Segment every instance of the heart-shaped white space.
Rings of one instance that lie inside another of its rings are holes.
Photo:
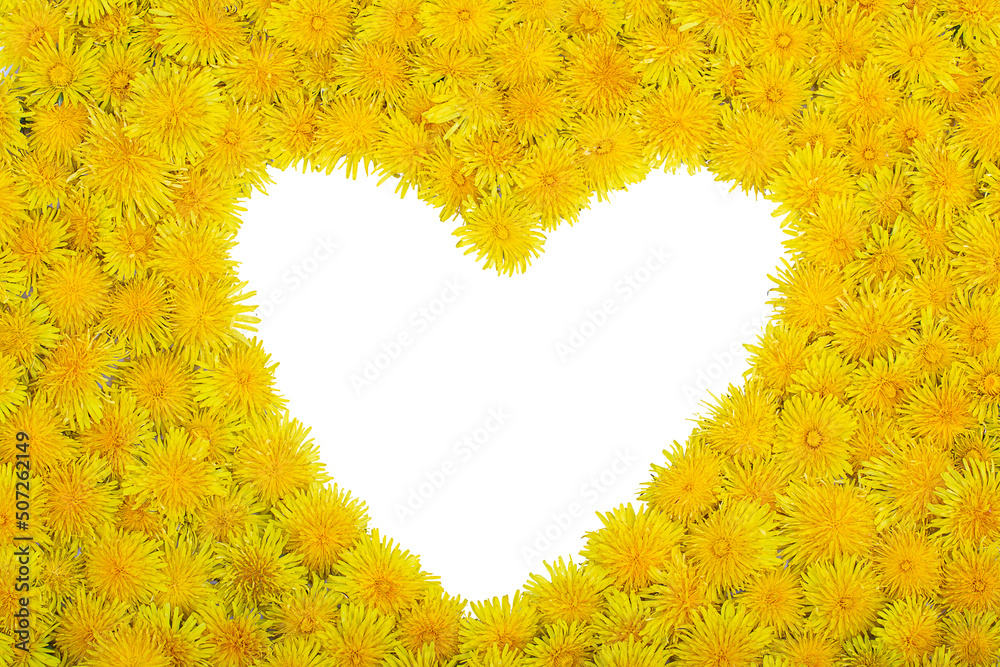
[[[548,235],[544,251],[523,274],[498,276],[455,248],[457,219],[445,222],[411,191],[403,200],[393,193],[394,178],[377,188],[377,177],[271,171],[277,183],[249,200],[233,254],[258,306],[259,336],[277,366],[277,390],[287,398],[291,416],[309,426],[333,481],[367,503],[370,525],[420,557],[422,568],[439,576],[446,590],[473,600],[512,593],[559,555],[579,561],[585,533],[602,525],[596,515],[630,501],[673,441],[684,443],[706,401],[741,383],[749,355],[742,345],[755,342],[773,308],[766,304],[786,236],[771,213],[777,205],[713,181],[711,173],[656,173],[606,202],[593,202],[573,228],[566,225]]]

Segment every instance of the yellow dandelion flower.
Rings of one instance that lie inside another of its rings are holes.
[[[888,69],[872,60],[866,60],[861,67],[845,67],[841,74],[832,76],[821,90],[821,94],[830,98],[831,107],[835,116],[843,123],[849,126],[878,124],[892,115],[902,99],[901,88]]]
[[[414,46],[414,82],[424,85],[431,85],[441,82],[450,85],[461,83],[473,83],[490,79],[485,56],[457,46],[435,46],[422,41]]]
[[[689,628],[683,629],[674,653],[676,665],[686,667],[708,667],[712,665],[725,664],[734,667],[749,667],[756,664],[773,640],[771,628],[758,626],[758,619],[741,604],[726,600],[718,610],[715,606],[703,607],[695,613],[696,619]]]
[[[536,22],[551,28],[556,28],[561,26],[565,10],[565,4],[559,0],[511,0],[508,4],[508,13],[504,23]]]
[[[982,422],[997,422],[1000,418],[1000,345],[976,357],[971,357],[965,360],[968,386],[973,402],[973,411],[978,420]]]
[[[687,556],[677,551],[672,557],[664,570],[654,573],[650,586],[642,591],[641,596],[649,612],[649,621],[644,627],[641,634],[656,641],[667,642],[680,628],[690,626],[695,619],[694,612],[700,608],[713,602],[715,598],[711,594],[705,577]]]
[[[154,219],[170,207],[168,195],[169,181],[167,163],[155,150],[148,148],[138,140],[126,134],[126,129],[120,120],[97,109],[91,109],[91,130],[80,149],[81,168],[72,175],[91,191],[104,193],[112,206],[123,207],[127,212],[135,209]]]
[[[19,432],[26,432],[30,439],[31,467],[45,473],[80,454],[76,441],[63,432],[69,429],[65,419],[51,399],[43,393],[31,391],[28,398],[17,407],[0,425],[0,462],[12,463],[23,458],[24,448]]]
[[[442,137],[447,141],[452,135],[463,136],[474,133],[486,133],[499,130],[503,122],[503,96],[500,90],[487,81],[478,81],[473,83],[462,82],[454,84],[451,89],[445,88],[442,93],[433,98],[434,105],[422,113],[422,120],[436,125],[449,123],[453,123]]]
[[[218,133],[206,143],[206,154],[199,164],[210,174],[214,174],[222,179],[241,179],[249,186],[265,192],[265,184],[274,182],[266,170],[266,143],[264,129],[264,120],[261,115],[254,113],[247,108],[228,104],[228,116],[219,127]]]
[[[276,414],[285,409],[286,400],[274,391],[274,374],[278,362],[268,363],[271,356],[264,351],[262,342],[254,336],[249,342],[237,341],[221,353],[216,361],[196,371],[194,382],[194,397],[202,407],[219,409],[227,405],[237,415],[256,419],[268,414]]]
[[[880,43],[873,51],[872,57],[898,74],[900,80],[908,86],[915,84],[939,84],[957,93],[958,88],[953,77],[962,73],[954,63],[960,52],[960,47],[952,41],[946,32],[944,19],[936,17],[933,12],[922,13],[915,7],[912,11],[896,13],[889,17],[882,29]]]
[[[645,158],[654,168],[675,171],[682,163],[687,165],[689,173],[694,173],[697,167],[702,165],[705,151],[719,118],[720,108],[705,89],[694,87],[684,79],[661,89],[640,105],[639,110],[640,135],[646,147]]]
[[[244,45],[241,39],[240,46],[226,49],[224,53],[237,52],[230,58],[225,58],[232,61],[218,68],[219,77],[226,85],[227,91],[239,102],[250,104],[261,103],[269,104],[274,102],[277,96],[287,94],[296,83],[295,72],[296,61],[294,53],[273,39],[268,39],[265,35],[257,34]]]
[[[434,139],[424,124],[415,124],[404,117],[396,110],[384,125],[383,131],[374,146],[374,160],[380,164],[380,185],[393,176],[399,178],[395,190],[401,197],[405,196],[410,187],[415,186],[420,172],[426,160],[434,153]]]
[[[41,156],[61,160],[72,157],[83,140],[89,123],[88,113],[85,105],[67,102],[58,105],[44,106],[36,109],[31,128],[30,145],[32,150],[37,151]]]
[[[953,240],[948,247],[959,254],[951,260],[957,277],[964,285],[994,292],[1000,289],[1000,262],[995,261],[1000,252],[1000,225],[990,216],[980,209],[972,209],[953,229]]]
[[[136,278],[114,288],[111,293],[104,314],[106,331],[122,340],[132,359],[170,346],[171,340],[169,321],[170,306],[167,289],[162,280],[153,276],[147,275]]]
[[[554,31],[548,30],[542,24],[531,22],[519,24],[498,32],[496,39],[489,48],[489,63],[497,81],[504,89],[542,79],[550,79],[555,77],[562,63],[560,57],[560,39]]]
[[[968,356],[978,356],[996,346],[1000,340],[1000,297],[997,292],[992,293],[967,286],[957,291],[956,298],[949,306],[947,313],[948,319],[964,354]]]
[[[1000,624],[995,611],[973,613],[966,611],[960,615],[952,614],[944,619],[944,641],[952,650],[960,663],[985,667],[991,663],[995,663],[1000,657]]]
[[[253,325],[259,322],[259,318],[250,314],[255,306],[241,302],[255,296],[255,292],[242,292],[248,283],[231,276],[219,280],[203,279],[188,282],[171,289],[169,299],[173,305],[172,322],[174,333],[174,342],[183,348],[178,354],[188,363],[196,359],[213,360],[225,347],[244,336],[239,330],[257,331]]]
[[[818,633],[814,631],[797,629],[790,636],[776,644],[776,654],[792,665],[808,665],[812,667],[834,667],[838,665],[837,659],[840,655],[842,644],[822,633]]]
[[[352,3],[347,0],[288,0],[288,2],[273,3],[265,15],[264,26],[268,33],[298,51],[317,53],[334,52],[350,34],[354,8]]]
[[[209,172],[207,168],[203,166],[187,170],[183,177],[179,178],[172,200],[175,217],[180,220],[193,220],[200,226],[207,226],[211,223],[217,223],[228,231],[238,229],[240,222],[238,213],[246,211],[246,208],[238,205],[236,200],[247,196],[237,183]],[[146,262],[156,229],[150,227],[144,228],[140,227],[132,230],[120,229],[118,242],[128,253],[138,255],[133,259],[137,264]]]
[[[572,38],[566,42],[564,48],[567,60],[564,74],[567,90],[573,99],[579,103],[583,111],[618,113],[623,112],[640,98],[641,90],[637,65],[627,50],[611,39],[587,36]]]
[[[621,642],[636,641],[646,641],[645,630],[649,623],[650,617],[650,610],[638,593],[625,593],[613,587],[605,591],[606,608],[595,617],[592,624],[595,630],[595,636],[599,645],[613,644]],[[663,570],[658,570],[653,573],[654,578],[661,576]]]
[[[977,430],[958,436],[951,450],[957,464],[961,464],[963,459],[983,461],[988,464],[1000,464],[1000,440],[996,436],[995,427],[988,426],[982,430]]]
[[[834,344],[848,359],[872,362],[878,355],[897,349],[917,318],[898,278],[883,282],[879,282],[877,287],[873,288],[870,280],[859,286],[857,297],[853,301],[840,296],[841,308],[831,316],[830,328],[834,336]]]
[[[898,599],[913,596],[933,597],[938,593],[943,563],[937,546],[922,530],[918,532],[902,529],[894,529],[882,535],[876,545],[873,563],[882,589],[892,598]]]
[[[785,463],[797,473],[803,473],[809,478],[839,478],[851,475],[850,460],[853,448],[851,439],[858,425],[853,410],[844,405],[834,396],[820,396],[814,393],[794,394],[783,404],[776,431],[774,454],[780,463]]]
[[[95,540],[99,526],[110,523],[121,501],[121,497],[114,483],[105,482],[110,472],[107,462],[99,456],[85,454],[47,470],[40,502],[46,507],[46,527],[52,531],[52,537],[72,547],[75,555],[77,545]]]
[[[860,217],[853,202],[850,174],[847,169],[847,156],[836,156],[823,145],[817,145],[797,149],[788,156],[784,166],[771,181],[767,198],[780,204],[771,214],[775,217],[788,214],[782,222],[783,227],[796,222],[806,214],[812,214],[820,218],[836,218],[834,211],[845,210],[838,218]],[[843,254],[848,248],[837,248]]]
[[[896,139],[900,151],[909,151],[916,145],[924,142],[932,144],[944,136],[944,132],[948,127],[948,121],[939,108],[923,100],[908,98],[902,102],[893,115],[893,121],[888,132]]]
[[[913,146],[914,168],[909,178],[913,187],[912,208],[914,213],[928,215],[949,220],[955,215],[962,215],[976,198],[976,187],[977,177],[971,163],[971,153],[956,146],[947,146],[940,142],[933,144],[925,142]]]
[[[423,4],[418,0],[376,0],[361,10],[355,23],[357,30],[357,38],[366,41],[387,40],[398,47],[405,49],[418,42],[423,26],[417,18]]]
[[[409,86],[409,72],[410,68],[404,50],[392,44],[351,39],[342,48],[338,55],[340,86],[339,90],[363,100],[373,99],[378,104],[386,103],[395,106],[403,99]]]
[[[306,583],[306,569],[300,565],[301,557],[285,552],[286,538],[272,521],[262,530],[248,531],[239,539],[215,545],[217,562],[213,578],[218,580],[217,589],[220,596],[228,602],[259,609],[277,603],[281,597],[304,587]]]
[[[800,113],[802,107],[811,94],[812,81],[808,70],[796,68],[791,60],[781,64],[775,61],[768,60],[747,69],[743,77],[736,85],[737,98],[747,104],[749,108],[782,121],[788,121]]]
[[[54,634],[53,640],[56,647],[62,652],[63,656],[71,660],[83,660],[93,649],[98,638],[128,623],[129,611],[128,605],[114,600],[90,590],[83,589],[70,602],[62,614],[60,623]]]
[[[758,618],[761,626],[771,628],[777,636],[784,636],[801,626],[804,619],[804,607],[803,594],[798,573],[786,567],[779,567],[766,570],[747,582],[744,590],[736,599]]]
[[[115,217],[103,194],[90,191],[86,188],[71,188],[66,201],[61,201],[59,207],[60,219],[66,221],[69,237],[66,242],[69,249],[79,252],[90,253],[95,250],[98,238],[110,231]]]
[[[871,174],[880,168],[886,168],[896,165],[900,156],[896,150],[896,141],[892,134],[892,123],[884,125],[874,126],[861,125],[853,127],[851,131],[851,139],[845,151],[852,171],[859,174]]]
[[[942,259],[925,261],[922,271],[913,277],[911,284],[911,292],[914,308],[923,311],[929,311],[933,317],[938,317],[947,312],[953,312],[954,302],[962,296],[958,289],[958,282],[950,263]],[[974,315],[968,321],[970,328],[964,331],[960,326],[957,330],[949,325],[948,331],[955,334],[955,345],[959,345],[960,341],[957,336],[978,331],[977,338],[986,331],[974,329],[981,314],[972,315],[974,311],[963,308],[965,316]]]
[[[149,499],[156,510],[170,521],[181,521],[188,515],[196,514],[209,495],[224,495],[226,490],[222,483],[222,473],[216,465],[205,460],[207,444],[204,440],[191,438],[187,431],[177,426],[168,430],[162,437],[146,442],[138,453],[138,460],[128,463],[122,485],[122,493],[133,495],[138,503]]]
[[[829,562],[838,557],[867,554],[874,540],[876,506],[863,489],[848,481],[843,483],[820,483],[812,485],[794,481],[778,497],[778,507],[782,517],[782,534],[786,541],[780,555],[794,564],[808,565],[815,562]]]
[[[896,523],[908,528],[925,523],[928,516],[928,503],[933,502],[939,489],[945,485],[944,475],[953,467],[947,450],[933,441],[916,441],[912,440],[888,447],[888,452],[866,462],[860,476],[862,484],[866,487],[879,506],[877,520],[881,528]]]
[[[364,534],[352,548],[341,556],[337,565],[339,573],[329,579],[332,589],[345,595],[353,602],[362,604],[386,614],[395,615],[412,604],[436,582],[437,578],[421,570],[418,557],[393,545],[393,540],[380,537],[378,529],[374,529],[370,534]]]
[[[184,361],[173,348],[142,355],[130,361],[124,370],[121,381],[122,386],[135,396],[137,404],[147,410],[158,432],[164,432],[171,426],[176,425],[189,416],[194,406],[194,372]]]
[[[314,639],[321,630],[332,628],[336,623],[339,605],[343,600],[343,596],[333,593],[328,586],[316,575],[312,573],[308,586],[297,589],[282,598],[281,605],[273,610],[272,616],[275,622],[275,630],[289,638],[299,638]]]
[[[638,65],[641,73],[641,83],[645,86],[657,84],[662,87],[681,80],[692,83],[707,64],[708,50],[706,44],[699,39],[695,31],[688,30],[682,31],[670,21],[669,15],[662,14],[649,19],[636,27],[634,40],[626,45]]]
[[[225,63],[232,58],[232,54],[245,40],[245,27],[233,13],[229,12],[227,6],[217,0],[169,0],[150,10],[153,17],[153,26],[164,36],[162,54],[177,59],[181,64],[216,65]]]
[[[642,148],[637,125],[625,117],[602,114],[578,116],[571,127],[572,136],[582,152],[583,171],[591,190],[596,191],[599,202],[606,197],[606,193],[612,190],[627,189],[626,185],[641,182],[649,171],[642,161]]]
[[[685,447],[675,440],[671,450],[663,450],[667,465],[650,464],[654,475],[652,479],[643,483],[638,495],[640,501],[647,502],[652,509],[674,520],[685,522],[699,520],[717,503],[721,488],[724,458],[702,438],[690,437]]]
[[[907,664],[912,664],[926,657],[940,643],[941,627],[938,610],[932,605],[930,600],[911,596],[903,600],[897,600],[888,604],[879,614],[879,625],[871,632],[881,643],[892,651],[897,658]]]
[[[720,120],[724,131],[715,133],[707,157],[712,172],[716,174],[716,180],[732,182],[731,191],[739,185],[747,194],[753,189],[756,194],[763,193],[782,165],[792,145],[786,128],[778,119],[768,117],[757,111],[750,110],[735,112],[728,106],[723,108]]]
[[[869,412],[860,412],[858,415],[859,427],[855,435],[856,452],[852,460],[852,469],[857,473],[866,462],[883,455],[889,451],[889,447],[895,446],[901,439],[899,428],[894,421],[882,419],[877,415]]]
[[[40,208],[54,206],[67,197],[68,182],[72,175],[72,161],[54,157],[46,158],[35,152],[26,155],[17,163],[16,172],[20,178],[19,193],[29,208]]]
[[[473,617],[462,617],[460,633],[460,650],[465,657],[482,657],[485,652],[491,648],[499,649],[505,646],[521,654],[538,631],[538,612],[536,607],[525,599],[518,590],[511,599],[505,595],[502,600],[496,597],[480,602],[469,602]]]
[[[751,369],[747,371],[744,377],[748,375],[760,381],[764,387],[772,391],[777,400],[783,399],[790,388],[794,374],[805,368],[807,356],[806,348],[808,339],[808,331],[791,327],[783,319],[776,322],[768,321],[764,333],[758,336],[757,343],[744,345],[750,354],[749,359]]]
[[[621,4],[608,0],[568,0],[565,9],[563,26],[567,33],[576,36],[591,36],[613,38],[622,30],[624,23],[624,8]]]
[[[693,2],[683,2],[679,0],[668,0],[667,4],[674,14],[673,22],[679,24],[681,30],[695,29],[719,55],[731,61],[742,60],[746,47],[746,39],[753,16],[750,3],[743,0],[697,0]]]
[[[727,462],[724,475],[724,487],[720,495],[722,502],[729,502],[746,498],[753,499],[773,510],[776,510],[776,497],[786,486],[791,476],[791,472],[787,468],[780,465],[772,459],[757,459],[752,462],[740,464],[732,462]]]
[[[72,429],[86,428],[92,422],[100,419],[109,400],[105,394],[107,378],[117,375],[116,368],[124,353],[122,346],[101,336],[84,333],[79,335],[64,338],[54,349],[46,361],[45,367],[38,377],[38,391],[52,400],[61,414],[66,418]]]
[[[152,667],[171,667],[171,660],[163,651],[163,646],[149,628],[139,626],[123,625],[108,633],[97,636],[94,647],[88,653],[86,665],[104,666],[119,665],[131,667],[141,665]]]
[[[239,539],[246,531],[254,532],[263,527],[268,517],[264,504],[258,501],[253,488],[235,483],[228,483],[226,496],[209,496],[201,511],[194,519],[195,527],[201,539],[213,542],[228,542]]]
[[[454,137],[452,144],[454,153],[475,173],[475,185],[485,193],[499,192],[504,196],[508,195],[519,185],[517,165],[524,159],[524,147],[512,132],[489,132],[465,137]]]
[[[275,104],[266,106],[263,111],[265,146],[264,154],[274,167],[283,171],[290,167],[297,169],[301,163],[303,172],[309,170],[316,157],[315,135],[318,129],[317,116],[317,100],[306,96],[303,91],[298,91],[281,99]]]
[[[441,209],[439,216],[443,222],[460,214],[464,216],[481,201],[481,194],[475,186],[475,176],[462,160],[442,142],[424,164],[421,180],[425,181],[426,185],[418,190],[418,197],[432,205]]]
[[[745,582],[761,572],[781,563],[777,556],[777,545],[779,541],[775,526],[775,517],[768,508],[751,499],[745,499],[722,506],[703,519],[689,524],[685,550],[695,567],[705,578],[709,593],[713,597],[718,593],[730,593],[743,588]]]
[[[87,583],[92,590],[115,601],[136,604],[149,598],[164,589],[166,579],[163,573],[164,563],[159,545],[142,534],[130,531],[115,530],[103,525],[99,530],[97,539],[88,546],[86,568]]]
[[[679,543],[683,534],[682,525],[668,519],[666,515],[643,504],[637,513],[632,504],[624,505],[598,516],[604,526],[600,530],[586,532],[587,541],[581,555],[605,570],[618,588],[627,592],[634,592],[648,585],[656,569],[663,569],[673,550]]]
[[[536,664],[547,665],[581,664],[593,652],[592,643],[593,629],[588,626],[577,623],[568,624],[564,621],[560,621],[548,627],[525,648],[525,655]]]
[[[541,621],[547,625],[562,621],[569,623],[589,623],[595,615],[604,609],[606,600],[603,594],[611,584],[605,572],[590,564],[579,566],[570,558],[566,564],[561,557],[555,563],[543,562],[549,575],[548,580],[539,574],[531,574],[524,588],[525,598],[531,601],[537,606]]]
[[[928,509],[935,517],[931,525],[938,528],[936,536],[945,547],[961,541],[980,543],[997,540],[1000,536],[1000,520],[995,509],[1000,506],[1000,477],[995,466],[986,462],[965,459],[962,470],[952,469],[944,472],[942,488],[936,490],[940,504],[929,504]]]
[[[352,497],[349,492],[317,483],[313,483],[280,501],[272,510],[278,524],[288,536],[288,550],[299,555],[305,567],[322,577],[329,575],[348,548],[361,538],[368,521],[366,506],[362,501]]]
[[[455,247],[469,246],[464,255],[475,251],[477,262],[486,256],[483,269],[495,268],[498,274],[505,273],[512,276],[515,271],[524,273],[533,256],[537,258],[542,250],[545,237],[541,232],[537,214],[528,209],[524,202],[510,196],[490,195],[468,213],[464,224],[453,231],[453,235],[460,237]]]
[[[102,270],[100,262],[93,255],[74,253],[55,261],[40,278],[37,285],[39,295],[48,306],[55,325],[68,334],[76,334],[95,324],[99,315],[106,309],[111,280]]]
[[[332,100],[319,117],[319,129],[316,136],[319,156],[319,163],[328,175],[342,163],[347,176],[353,179],[357,179],[358,165],[363,159],[366,175],[373,162],[371,156],[375,143],[384,131],[384,124],[388,118],[383,109],[372,101],[363,101],[347,96],[339,96]]]
[[[228,253],[235,245],[233,234],[219,223],[197,224],[191,221],[174,220],[157,225],[153,248],[149,252],[148,266],[158,272],[175,285],[179,285],[202,278],[209,280],[222,280],[235,264]]]
[[[83,584],[83,558],[80,557],[79,548],[74,546],[53,547],[41,554],[36,562],[37,574],[36,584],[45,588],[41,598],[53,608],[65,611],[68,605],[76,598]],[[14,479],[11,475],[10,490],[10,502],[14,502]],[[64,619],[64,623],[69,619]]]
[[[223,459],[234,451],[239,436],[249,425],[245,419],[237,415],[233,410],[226,408],[219,409],[199,409],[188,418],[182,422],[183,427],[191,434],[192,438],[205,440],[208,448],[207,458],[214,461]]]
[[[878,21],[861,10],[859,6],[852,3],[843,2],[831,7],[819,23],[815,46],[815,58],[812,64],[819,81],[828,80],[841,72],[843,68],[855,68],[865,62],[868,54],[876,44]]]
[[[138,453],[154,436],[147,411],[139,405],[131,392],[116,384],[110,389],[109,396],[111,401],[99,420],[80,432],[78,439],[83,451],[98,455],[107,462],[114,478],[121,480],[125,472],[126,466],[132,462]]]
[[[906,392],[913,387],[915,382],[910,359],[889,350],[885,354],[876,356],[872,361],[862,360],[852,375],[847,394],[857,411],[871,411],[890,418],[903,403]]]
[[[397,634],[394,628],[395,618],[358,603],[351,602],[341,605],[338,621],[336,626],[323,631],[316,636],[322,645],[324,655],[329,657],[333,664],[349,664],[361,667],[374,667],[382,663],[394,648]]]
[[[900,218],[902,212],[910,210],[910,197],[912,193],[908,178],[908,168],[904,162],[898,161],[892,165],[875,167],[873,173],[860,175],[858,179],[858,189],[855,198],[866,219],[888,230]],[[916,249],[919,253],[927,252],[918,245]],[[907,219],[903,216],[904,224]],[[908,224],[905,229],[910,229]]]
[[[205,624],[198,616],[192,615],[185,617],[181,610],[168,604],[160,606],[153,604],[140,608],[134,622],[137,626],[146,628],[150,631],[165,655],[169,658],[171,665],[186,664],[195,664],[209,658],[210,654],[204,634]]]
[[[98,55],[91,39],[77,45],[75,35],[60,28],[58,38],[39,42],[25,57],[23,70],[20,74],[24,86],[29,94],[29,100],[33,103],[45,106],[58,102],[83,103],[91,101],[89,91],[93,85]]]
[[[219,667],[245,667],[263,660],[269,652],[271,644],[269,633],[271,622],[256,609],[244,607],[238,603],[209,606],[202,614],[205,624],[205,636],[213,663]]]
[[[944,0],[941,4],[947,26],[957,28],[956,35],[962,39],[965,44],[977,42],[984,43],[993,41],[1000,36],[1000,9],[988,0]]]
[[[548,81],[534,81],[526,84],[512,86],[507,92],[504,99],[504,113],[521,142],[526,144],[546,136],[553,136],[564,123],[565,118],[569,115],[569,101],[562,89],[555,83]]]
[[[528,152],[526,161],[519,171],[520,194],[527,209],[539,212],[541,228],[546,231],[552,231],[564,220],[572,224],[578,220],[579,212],[584,208],[589,209],[588,194],[585,179],[587,172],[601,171],[586,154],[588,146],[581,146],[571,138],[557,137],[546,137],[539,140]]]
[[[753,47],[752,57],[763,61],[772,60],[780,63],[791,62],[797,65],[804,65],[812,58],[815,46],[816,34],[816,25],[795,13],[793,5],[768,0],[756,4],[753,8],[755,18],[750,28],[750,41]]]
[[[941,595],[943,602],[954,612],[975,612],[994,611],[1000,607],[1000,543],[996,542],[973,543],[966,540],[958,542],[945,565],[943,586]]]
[[[208,140],[217,134],[226,117],[223,99],[218,90],[218,82],[207,70],[182,67],[168,67],[164,65],[155,67],[138,75],[132,86],[133,90],[130,100],[124,104],[124,114],[129,121],[125,131],[128,137],[140,140],[144,145],[168,162],[178,163],[188,159],[195,160],[205,154]]]
[[[710,406],[709,414],[699,419],[698,426],[702,430],[705,442],[709,448],[740,463],[768,458],[774,440],[777,423],[777,405],[774,397],[760,381],[749,381],[743,388],[731,384],[723,397]]]
[[[966,387],[966,379],[964,370],[959,364],[953,364],[949,371],[942,374],[939,383],[933,384],[926,381],[920,385],[915,385],[908,393],[900,409],[900,426],[909,429],[916,437],[926,437],[945,447],[950,447],[956,436],[973,427],[976,421],[973,411],[973,399]]]
[[[804,368],[793,375],[793,385],[788,389],[792,393],[807,396],[811,394],[822,398],[832,397],[846,404],[852,374],[857,366],[854,362],[850,362],[828,345],[829,337],[825,337],[810,346],[809,354]],[[857,453],[852,451],[849,458],[853,459]],[[856,412],[852,417],[857,418]]]
[[[815,98],[807,101],[803,111],[798,117],[794,118],[790,130],[793,145],[797,148],[816,146],[820,147],[830,153],[835,154],[847,143],[847,128],[835,118],[829,104],[821,102],[823,98]]]
[[[13,70],[19,70],[32,50],[49,40],[53,41],[57,39],[61,30],[70,29],[70,21],[64,7],[52,4],[44,0],[29,0],[6,8],[0,19],[0,42],[5,46],[0,52],[0,69],[9,67]]]
[[[321,483],[328,481],[323,464],[320,460],[318,447],[308,435],[312,427],[305,427],[296,419],[290,419],[287,411],[279,415],[267,414],[262,423],[250,432],[243,435],[227,466],[231,469],[237,482],[251,486],[262,501],[270,506],[296,492],[308,488],[313,481]]]
[[[100,47],[100,56],[95,73],[91,94],[94,100],[104,111],[119,110],[131,99],[133,90],[132,85],[138,75],[144,68],[150,54],[144,46],[137,42],[127,43],[115,40]]]
[[[458,653],[461,622],[466,601],[460,598],[447,595],[440,592],[433,592],[421,597],[416,603],[400,613],[397,625],[399,643],[409,651],[429,651],[432,657],[441,662],[449,661]]]
[[[265,667],[318,667],[326,661],[321,644],[316,639],[303,637],[284,637],[272,643],[272,650],[266,662],[260,664]],[[387,657],[386,666],[391,667],[391,654]],[[400,663],[404,665],[413,663]]]
[[[884,597],[878,586],[877,576],[872,567],[855,557],[835,558],[831,563],[813,563],[804,574],[802,580],[804,598],[810,610],[808,625],[817,631],[842,641],[854,635],[866,632],[871,629],[884,602]]]
[[[167,533],[166,523],[163,517],[154,510],[150,501],[138,503],[133,496],[123,496],[121,505],[115,515],[114,527],[120,530],[142,534],[151,539],[162,539]]]
[[[419,34],[432,45],[445,47],[452,46],[460,46],[474,52],[481,52],[493,37],[498,24],[503,19],[505,7],[501,0],[431,0],[423,5],[417,16],[423,27]]]

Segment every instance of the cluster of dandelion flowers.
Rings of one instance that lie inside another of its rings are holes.
[[[269,667],[484,667],[994,665],[1000,657],[1000,24],[1000,4],[990,0],[246,0],[0,0],[0,492],[6,509],[28,500],[29,517],[0,520],[0,664]],[[667,452],[632,502],[602,513],[578,559],[557,559],[512,595],[474,602],[448,593],[413,554],[371,525],[365,503],[335,483],[305,425],[292,417],[275,385],[275,364],[255,336],[254,293],[237,277],[232,258],[242,201],[271,181],[266,168],[293,166],[356,177],[359,165],[440,208],[440,220],[459,218],[456,246],[499,275],[526,272],[542,250],[546,234],[654,169],[708,169],[716,178],[775,201],[791,258],[773,279],[776,315],[750,350],[747,380],[709,403],[691,433]],[[27,637],[17,634],[17,550],[30,543]]]

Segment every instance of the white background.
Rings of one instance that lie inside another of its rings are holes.
[[[240,275],[257,294],[260,336],[277,367],[277,388],[288,400],[291,415],[309,427],[333,481],[367,503],[370,525],[420,557],[423,569],[438,576],[447,591],[474,600],[511,594],[560,555],[579,561],[585,532],[601,527],[596,514],[630,501],[673,441],[685,442],[711,393],[719,396],[749,368],[743,343],[754,343],[772,309],[766,305],[786,236],[771,213],[777,205],[716,183],[710,173],[660,172],[582,213],[579,223],[549,233],[543,254],[522,274],[498,276],[455,247],[458,218],[445,222],[412,192],[400,200],[393,178],[376,188],[376,177],[271,170],[277,184],[249,199],[234,254]],[[383,367],[359,393],[350,377],[363,377],[366,361]],[[610,299],[615,311],[589,326],[587,317]],[[447,303],[440,299],[450,280],[460,292]],[[396,350],[388,343],[408,334],[410,343]],[[488,420],[491,408],[505,416],[503,425]],[[655,251],[671,256],[662,267],[653,259]],[[462,439],[478,437],[482,445],[475,451]],[[559,355],[559,342],[576,351]]]

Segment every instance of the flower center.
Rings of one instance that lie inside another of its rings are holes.
[[[510,232],[507,226],[502,224],[497,223],[493,225],[492,232],[495,237],[500,240],[507,240],[510,236]]]
[[[396,22],[398,27],[405,29],[410,27],[413,23],[413,17],[412,13],[408,12],[401,12],[396,15]]]
[[[315,31],[320,31],[326,26],[326,22],[325,18],[319,15],[314,15],[311,21],[311,28]]]
[[[870,161],[875,159],[876,155],[875,151],[871,148],[864,149],[863,155],[864,159]]]
[[[993,395],[1000,393],[1000,376],[996,373],[990,373],[983,379],[982,388],[984,394]]]
[[[718,558],[724,558],[730,555],[733,551],[733,545],[731,539],[727,537],[714,541],[711,548],[713,555]]]
[[[812,449],[817,449],[822,444],[823,438],[822,434],[818,430],[812,429],[807,434],[805,442],[808,447]]]
[[[899,563],[899,569],[905,572],[909,572],[912,568],[912,562],[909,560],[904,560]]]
[[[602,155],[610,152],[611,148],[611,142],[605,140],[598,143],[595,148],[595,152]]]
[[[780,34],[776,39],[777,46],[783,49],[788,47],[791,43],[791,37],[786,34]]]
[[[579,19],[580,25],[587,30],[596,30],[599,24],[599,17],[593,10],[587,10],[582,12]]]
[[[905,130],[905,135],[907,139],[912,141],[916,139],[918,135],[918,131],[915,127],[910,127]]]
[[[56,87],[65,87],[71,82],[71,70],[65,65],[60,63],[52,67],[49,71],[49,79],[51,84]]]
[[[469,21],[471,18],[471,12],[466,9],[461,9],[456,15],[457,20],[464,23]]]
[[[918,45],[914,45],[910,47],[909,52],[910,57],[916,60],[922,59],[924,52],[923,48]]]

